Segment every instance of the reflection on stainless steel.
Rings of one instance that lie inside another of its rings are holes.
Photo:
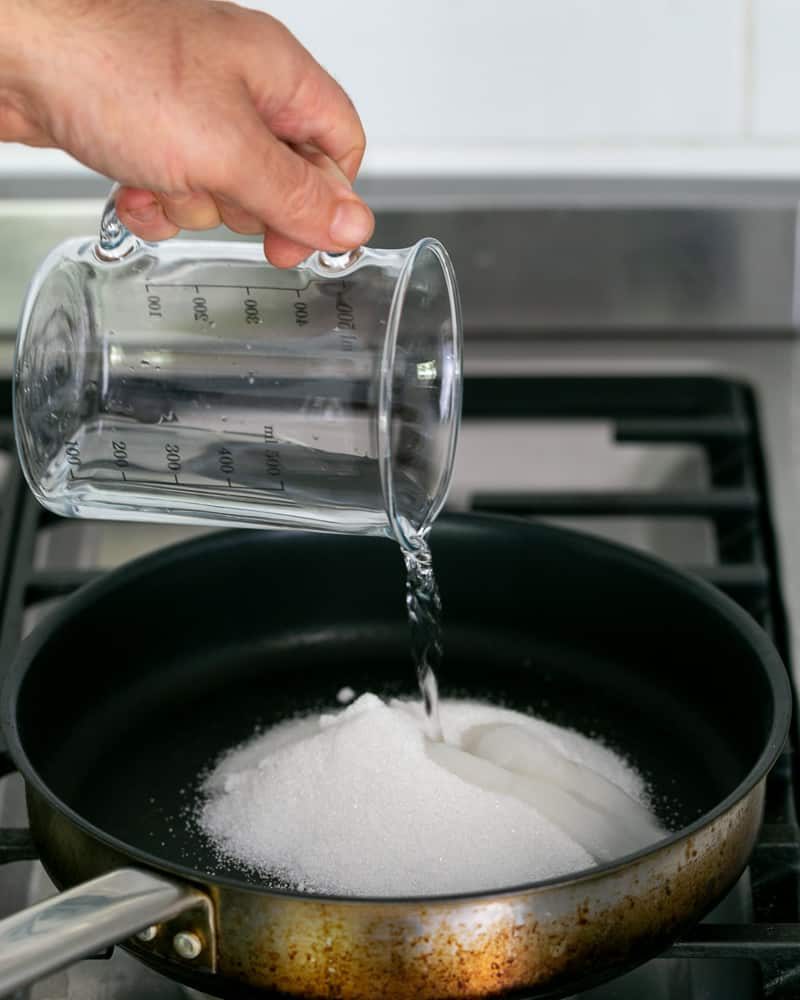
[[[530,332],[575,329],[647,332],[691,326],[715,331],[785,329],[791,327],[795,217],[794,210],[586,209],[506,210],[469,213],[468,241],[464,241],[464,213],[432,213],[409,218],[389,216],[381,221],[378,237],[383,245],[404,244],[423,223],[440,236],[447,246],[457,248],[452,256],[463,292],[466,331]]]
[[[409,246],[425,232],[437,236],[451,251],[462,291],[466,333],[517,333],[573,330],[648,333],[665,330],[763,333],[793,327],[796,213],[800,184],[764,182],[571,181],[552,179],[372,179],[362,182],[362,189],[378,212],[374,246]],[[94,233],[108,184],[101,178],[73,179],[69,184],[10,178],[0,180],[0,246],[14,248],[0,271],[0,329],[14,330],[25,286],[47,250],[70,234]],[[53,192],[72,190],[77,197],[53,197]],[[231,235],[220,229],[213,237]]]

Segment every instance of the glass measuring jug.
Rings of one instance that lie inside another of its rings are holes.
[[[293,270],[269,267],[259,244],[174,240],[156,245],[137,240],[116,219],[112,193],[103,216],[99,238],[71,238],[53,250],[35,275],[23,307],[15,358],[14,415],[18,450],[26,479],[41,504],[58,514],[81,517],[259,527],[284,527],[394,536],[406,549],[427,529],[444,503],[452,470],[461,406],[461,318],[455,275],[444,247],[429,237],[401,251],[361,248],[339,257],[317,252]]]

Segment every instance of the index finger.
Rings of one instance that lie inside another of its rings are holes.
[[[260,110],[261,117],[276,137],[295,145],[310,143],[333,160],[352,183],[355,178],[365,153],[366,138],[360,118],[352,102],[344,90],[304,49],[299,83],[283,105],[276,109],[268,107]]]
[[[365,155],[366,137],[362,122],[350,98],[341,86],[323,69],[317,65],[317,69],[321,75],[321,102],[316,120],[310,115],[309,122],[309,140],[299,140],[312,142],[332,159],[353,183]]]

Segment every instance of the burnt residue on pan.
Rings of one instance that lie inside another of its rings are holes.
[[[440,904],[322,902],[284,899],[261,906],[259,897],[218,895],[223,974],[231,978],[296,996],[366,1000],[389,995],[400,1000],[491,996],[527,987],[556,989],[562,980],[574,990],[576,979],[595,977],[638,963],[658,952],[735,881],[745,865],[760,823],[762,794],[760,788],[694,837],[687,837],[612,873],[601,871],[576,883],[526,891],[508,897]]]
[[[320,899],[239,889],[225,885],[205,886],[215,906],[218,955],[214,991],[229,983],[235,992],[244,984],[262,991],[312,998],[431,1000],[493,996],[525,988],[556,989],[562,981],[572,990],[582,980],[615,974],[656,954],[719,898],[742,872],[757,835],[763,804],[763,781],[738,803],[705,828],[614,869],[600,868],[586,877],[495,897],[465,897],[445,902]],[[115,850],[89,836],[34,793],[28,795],[32,826],[37,838],[47,842],[48,870],[60,887],[70,886],[125,863]],[[145,945],[131,942],[137,957],[180,980],[198,983],[190,965],[149,954]]]

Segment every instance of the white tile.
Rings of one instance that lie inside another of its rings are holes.
[[[369,147],[363,173],[378,176],[475,176],[660,177],[753,178],[797,179],[800,175],[800,144],[799,140],[792,142],[654,142],[638,144],[600,142],[544,144],[531,141],[524,144],[482,143],[461,144],[454,142],[445,144],[373,141]]]
[[[61,150],[33,147],[12,143],[0,143],[0,178],[7,174],[27,175],[35,173],[62,174],[74,175],[89,172],[86,168]]]
[[[448,6],[439,0],[351,0],[344,6],[318,0],[260,0],[260,5],[283,19],[351,93],[366,123],[369,141],[365,170],[375,173],[678,174],[779,176],[800,174],[800,58],[794,59],[794,41],[800,37],[800,0],[493,0],[464,0]],[[5,174],[45,172],[60,175],[83,169],[61,152],[0,144],[0,183]],[[743,96],[748,78],[754,83],[752,114],[756,135],[743,134],[748,108]],[[754,60],[752,77],[747,71],[747,4],[752,4]]]
[[[797,179],[800,175],[800,138],[794,141],[679,143],[654,142],[637,144],[596,142],[544,144],[533,141],[512,144],[497,142],[448,143],[372,141],[362,174],[377,176],[469,176],[674,177]],[[42,150],[35,150],[20,172],[17,164],[3,164],[4,147],[0,144],[0,245],[12,246],[23,228],[30,243],[30,214],[59,212],[58,238],[95,230],[102,206],[101,200],[59,200],[54,203],[6,201],[3,197],[3,174],[46,172],[52,179],[51,194],[54,199],[61,198],[60,179],[74,175],[71,165],[35,155]],[[17,259],[8,252],[0,256],[0,327],[16,324],[22,291],[30,275],[30,259]],[[42,257],[53,242],[53,231],[49,222],[40,247]]]
[[[800,138],[794,141],[691,142],[611,143],[596,142],[545,144],[534,141],[513,144],[499,142],[443,143],[372,140],[362,174],[376,176],[425,176],[642,177],[767,178],[796,180],[800,175]],[[59,179],[74,176],[74,168],[65,162],[35,155],[44,151],[33,149],[22,170],[18,163],[3,163],[4,148],[0,143],[0,246],[14,246],[19,231],[24,230],[27,244],[31,242],[30,214],[52,212],[54,204],[4,199],[4,175],[46,173],[52,180],[50,192],[60,216],[56,231],[64,237],[95,230],[102,206],[101,200],[86,201],[58,200],[63,193]],[[31,261],[7,252],[0,255],[0,327],[13,327],[17,321],[22,292],[32,272]],[[43,232],[39,256],[45,255],[54,239],[50,224]],[[214,239],[224,236],[221,230],[213,234]],[[4,361],[0,342],[0,369]]]
[[[683,139],[706,141],[736,136],[741,126],[745,35],[744,0],[493,0],[462,0],[458,4],[413,0],[397,3],[351,0],[343,6],[320,0],[269,0],[261,5],[283,20],[351,94],[364,120],[371,141],[500,142],[599,140],[608,141]]]
[[[753,129],[756,136],[767,139],[800,138],[800,54],[797,47],[800,42],[800,4],[795,0],[754,0],[753,45]]]

